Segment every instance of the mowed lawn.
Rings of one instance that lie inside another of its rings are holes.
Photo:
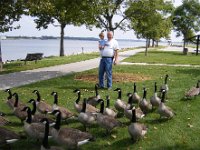
[[[144,52],[139,53],[136,55],[128,58],[124,60],[124,62],[141,63],[155,63],[172,64],[187,64],[196,65],[200,65],[200,56],[196,56],[195,54],[189,53],[187,54],[189,55],[183,55],[183,53],[181,52],[171,52],[157,51],[149,50],[148,52],[148,56],[144,56]]]
[[[55,56],[44,58],[36,63],[34,62],[36,61],[28,61],[26,65],[24,65],[24,62],[20,61],[16,61],[9,63],[8,63],[4,65],[4,69],[0,74],[4,74],[9,73],[22,71],[26,70],[30,70],[39,68],[53,66],[57,65],[66,64],[82,61],[88,60],[90,59],[99,57],[99,54],[95,52],[91,53],[89,53],[79,54],[67,56],[61,57]]]
[[[138,87],[138,91],[141,96],[143,87],[146,87],[148,91],[147,94],[148,99],[152,96],[154,89],[154,82],[157,81],[158,85],[163,84],[164,77],[167,73],[170,79],[169,82],[169,91],[167,105],[171,107],[176,113],[173,119],[169,120],[159,120],[159,115],[155,112],[149,114],[143,119],[139,121],[147,125],[149,129],[144,139],[136,143],[131,142],[127,129],[129,124],[129,120],[123,117],[118,119],[125,124],[123,127],[114,129],[111,136],[105,136],[105,130],[95,125],[88,130],[96,137],[96,141],[82,146],[81,149],[85,150],[92,149],[101,150],[99,149],[112,150],[120,149],[125,150],[140,150],[138,149],[147,150],[195,150],[200,148],[200,121],[199,117],[200,111],[199,107],[200,105],[200,97],[196,97],[195,99],[186,101],[183,99],[185,91],[191,87],[196,85],[196,81],[200,78],[200,68],[178,67],[136,66],[127,66],[119,65],[114,67],[113,72],[120,74],[129,74],[135,77]],[[63,77],[40,82],[22,87],[12,89],[13,92],[18,92],[20,100],[26,103],[30,98],[35,98],[35,95],[31,93],[34,89],[38,89],[41,93],[42,98],[52,105],[53,101],[53,97],[49,94],[53,91],[58,92],[59,104],[75,112],[73,104],[76,99],[76,95],[72,91],[77,88],[81,89],[82,93],[82,98],[92,96],[94,95],[94,82],[75,80],[76,75],[84,75],[97,74],[97,68],[92,70]],[[23,132],[23,126],[18,119],[14,117],[4,101],[5,101],[8,94],[2,91],[0,93],[0,110],[8,114],[7,118],[12,121],[12,124],[8,126],[8,128],[17,132]],[[40,148],[40,143],[35,140],[27,139],[23,139],[12,145],[12,150],[35,150]],[[134,78],[130,81],[125,83],[122,81],[114,83],[113,88],[114,89],[118,87],[122,88],[122,92],[123,99],[127,101],[126,92],[133,92],[133,86]],[[113,91],[100,90],[100,95],[104,100],[106,95],[111,95],[111,107],[115,107],[113,105],[117,97],[117,93]],[[64,121],[62,126],[67,126],[83,130],[83,125],[76,120],[70,120],[68,126]],[[147,77],[148,80],[138,81],[138,76]],[[56,145],[56,143],[50,141],[50,145]]]

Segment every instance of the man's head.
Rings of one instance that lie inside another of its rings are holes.
[[[113,32],[112,31],[108,31],[107,34],[108,41],[109,39],[110,41],[113,37]]]

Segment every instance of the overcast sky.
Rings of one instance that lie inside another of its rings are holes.
[[[36,26],[33,20],[34,20],[34,18],[27,16],[22,16],[22,19],[18,22],[16,23],[17,25],[20,24],[21,28],[19,29],[4,33],[1,35],[12,36],[41,36],[45,35],[52,36],[60,36],[60,29],[59,27],[55,27],[51,25],[49,25],[48,29],[43,30],[38,30],[35,28]],[[72,25],[68,25],[65,29],[65,36],[80,37],[98,37],[98,35],[101,30],[102,29],[93,28],[93,30],[91,31],[85,28],[87,27],[83,26],[79,27],[75,27]],[[120,39],[137,39],[135,35],[134,36],[134,31],[129,31],[125,32],[118,30],[116,31],[115,32],[115,38]],[[182,41],[182,38],[176,38],[175,34],[173,31],[171,35],[172,41]],[[181,0],[172,0],[174,1],[174,5],[177,6],[181,4]]]

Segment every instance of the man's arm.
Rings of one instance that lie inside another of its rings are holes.
[[[114,64],[115,66],[118,62],[118,49],[116,49],[114,53]]]

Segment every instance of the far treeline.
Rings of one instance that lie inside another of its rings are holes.
[[[114,32],[117,28],[124,31],[130,30],[134,31],[138,38],[142,38],[146,39],[146,56],[147,54],[147,49],[150,45],[150,41],[152,41],[152,46],[156,45],[161,38],[169,39],[171,31],[173,30],[177,32],[177,36],[184,36],[184,44],[187,38],[194,36],[200,29],[200,4],[198,0],[183,0],[181,5],[175,8],[172,1],[168,0],[0,0],[0,32],[5,32],[20,28],[12,23],[19,21],[22,15],[27,15],[35,17],[36,28],[38,29],[47,28],[51,24],[61,29],[60,40],[60,56],[64,56],[64,29],[69,25],[80,26],[85,25],[87,29],[91,30],[95,27],[105,30]]]

